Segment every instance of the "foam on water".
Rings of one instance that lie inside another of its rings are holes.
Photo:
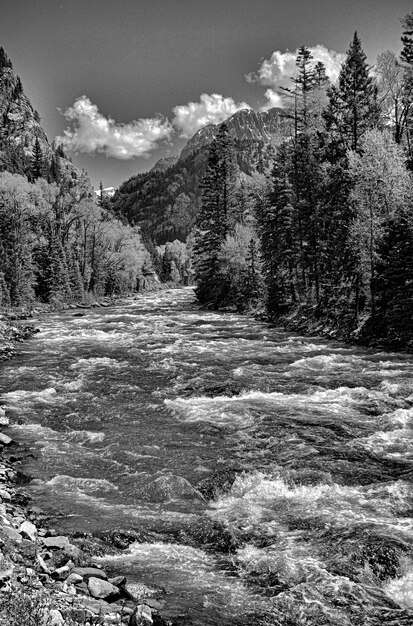
[[[387,581],[382,588],[389,597],[401,606],[409,609],[413,609],[413,563],[411,562],[406,568],[405,573],[397,578]]]
[[[402,481],[365,487],[353,487],[334,484],[299,485],[289,484],[281,471],[276,476],[269,476],[258,472],[237,477],[229,493],[221,496],[211,506],[211,516],[225,522],[247,529],[265,527],[267,534],[275,534],[280,530],[285,530],[291,517],[303,519],[316,517],[324,520],[327,525],[343,526],[363,523],[376,524],[389,523],[395,527],[399,525],[397,514],[410,508],[413,495],[413,486]],[[406,525],[401,519],[400,526],[401,530],[405,531]]]
[[[367,437],[358,439],[354,441],[354,445],[359,445],[371,453],[389,459],[396,459],[408,463],[413,463],[413,429],[399,428],[392,431],[378,431]]]

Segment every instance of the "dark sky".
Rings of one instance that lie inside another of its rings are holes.
[[[0,0],[0,40],[22,80],[25,91],[40,114],[49,139],[61,134],[70,124],[62,113],[72,107],[72,134],[68,144],[88,153],[70,152],[75,162],[88,171],[95,186],[102,180],[105,186],[116,185],[138,171],[147,170],[161,154],[176,152],[185,140],[178,135],[189,135],[204,122],[217,121],[245,103],[257,109],[269,104],[268,89],[276,90],[281,71],[269,78],[264,71],[275,51],[294,51],[302,44],[312,47],[323,46],[331,51],[346,52],[354,31],[358,31],[370,63],[374,63],[378,54],[386,49],[400,52],[400,18],[413,10],[410,0],[80,0]],[[172,108],[194,102],[194,106],[173,112]],[[245,74],[259,73],[254,82],[246,81]],[[156,113],[165,116],[175,124],[155,118]],[[281,55],[272,58],[278,63],[287,58]],[[206,100],[200,101],[201,94],[207,94]]]

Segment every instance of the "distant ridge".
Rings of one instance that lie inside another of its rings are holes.
[[[159,245],[175,239],[185,240],[192,227],[199,208],[200,196],[200,184],[205,172],[209,146],[217,134],[220,126],[211,124],[202,128],[190,138],[178,157],[165,157],[159,160],[149,172],[139,174],[122,183],[113,198],[114,211],[128,219],[131,223],[139,225],[146,236]],[[234,141],[236,158],[240,174],[250,176],[261,167],[267,168],[271,167],[276,147],[291,134],[291,120],[284,110],[279,108],[273,108],[263,112],[256,112],[251,109],[242,109],[234,114],[225,122]]]

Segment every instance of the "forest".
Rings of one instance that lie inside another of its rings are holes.
[[[150,255],[143,243],[139,230],[116,218],[110,208],[108,198],[96,196],[85,172],[76,167],[66,156],[61,145],[49,144],[40,124],[40,118],[24,93],[21,81],[14,71],[12,63],[1,47],[0,55],[0,307],[28,307],[36,301],[58,306],[74,302],[92,303],[103,297],[135,290],[153,280],[154,273]]]
[[[402,51],[400,57],[389,51],[381,53],[374,68],[369,66],[358,34],[354,33],[336,85],[330,84],[323,63],[315,63],[308,48],[302,45],[296,60],[297,71],[292,88],[285,90],[292,132],[278,147],[274,162],[242,183],[244,202],[239,202],[240,183],[232,139],[225,122],[210,148],[205,177],[202,182],[202,200],[193,235],[193,260],[198,300],[212,308],[234,306],[239,310],[265,310],[270,318],[313,328],[340,329],[345,337],[377,337],[402,348],[411,345],[413,333],[413,207],[412,184],[413,156],[413,13],[403,19]]]

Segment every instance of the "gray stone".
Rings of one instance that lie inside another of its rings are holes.
[[[0,407],[0,426],[5,426],[9,425],[9,419],[6,415],[6,413],[3,408]]]
[[[17,543],[22,543],[22,537],[19,532],[15,529],[7,526],[2,526],[0,529],[0,536],[4,535],[9,539]]]
[[[46,537],[42,539],[42,543],[47,547],[53,549],[63,549],[67,548],[71,545],[68,538],[64,536],[56,536],[54,537]]]
[[[105,600],[112,599],[114,600],[119,598],[119,589],[110,583],[100,578],[90,577],[88,581],[88,588],[91,596],[97,599],[101,599]]]
[[[84,580],[88,580],[91,577],[99,578],[107,581],[107,576],[105,572],[99,568],[89,567],[75,567],[72,571],[73,574],[77,574],[81,576]]]
[[[142,583],[128,583],[125,585],[121,586],[120,590],[122,595],[126,598],[134,602],[138,602],[145,598],[153,596],[157,593],[157,590],[152,588],[148,587]]]
[[[78,574],[71,572],[66,581],[69,584],[73,584],[82,583],[83,581],[83,577]]]
[[[107,579],[109,580],[107,581],[117,587],[121,587],[125,585],[126,583],[126,577],[122,576],[117,576],[115,577]]]
[[[70,573],[70,568],[66,565],[63,566],[54,570],[51,575],[53,579],[62,581],[67,579]]]
[[[48,626],[64,626],[65,622],[63,617],[59,610],[55,609],[51,609],[49,612],[48,623],[47,621]]]
[[[26,520],[20,526],[19,531],[23,537],[26,537],[32,541],[36,541],[38,536],[37,529],[35,525],[31,522]]]
[[[9,502],[11,501],[11,496],[9,492],[4,489],[0,489],[0,497],[2,501]]]
[[[11,445],[13,442],[13,440],[8,436],[3,433],[0,432],[0,444],[7,446]]]
[[[50,574],[50,569],[45,562],[43,558],[40,554],[37,554],[36,557],[40,567],[42,571],[48,574]]]
[[[131,616],[129,622],[129,626],[152,626],[153,622],[152,613],[151,609],[147,605],[143,604],[137,606]]]

